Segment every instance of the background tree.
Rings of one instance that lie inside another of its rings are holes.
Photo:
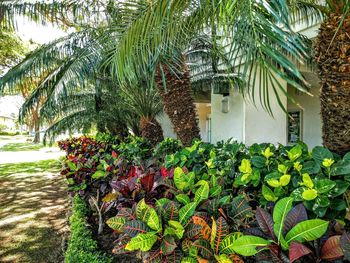
[[[321,104],[322,134],[323,142],[326,147],[339,154],[344,154],[350,151],[350,57],[350,2],[346,0],[327,0],[326,7],[322,7],[326,14],[325,19],[321,25],[315,45],[315,58],[319,69],[318,73],[321,80],[321,89],[320,96]]]

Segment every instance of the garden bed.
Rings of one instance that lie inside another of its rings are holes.
[[[89,237],[95,239],[93,249],[99,246],[105,253],[113,251],[116,262],[131,262],[141,256],[145,262],[252,262],[256,261],[275,262],[321,262],[349,260],[350,250],[349,217],[347,213],[350,175],[350,154],[341,157],[322,147],[316,147],[310,151],[305,144],[299,143],[293,146],[277,146],[270,144],[255,144],[249,147],[237,142],[227,141],[214,145],[197,141],[191,147],[183,147],[177,140],[167,139],[153,148],[148,142],[140,138],[130,137],[123,143],[114,139],[99,141],[92,138],[80,137],[58,143],[60,148],[66,151],[67,158],[61,174],[66,176],[70,192],[77,197],[77,193],[88,205],[87,221],[93,227]],[[67,255],[80,253],[95,254],[78,247],[68,250]]]

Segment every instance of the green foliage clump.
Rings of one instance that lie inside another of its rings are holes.
[[[106,263],[111,262],[111,259],[98,251],[97,243],[92,238],[91,231],[87,228],[87,224],[85,220],[88,210],[83,200],[77,195],[73,198],[73,213],[69,219],[71,232],[68,248],[65,254],[65,263]]]

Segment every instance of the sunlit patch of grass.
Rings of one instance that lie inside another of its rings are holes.
[[[18,151],[33,151],[38,150],[44,147],[44,145],[42,144],[35,144],[26,142],[20,143],[9,143],[0,148],[0,151],[4,151],[8,152],[9,151],[13,152]]]
[[[13,174],[27,173],[28,174],[39,173],[43,172],[58,173],[61,166],[60,162],[56,160],[41,160],[43,161],[32,162],[22,163],[0,164],[0,178],[6,176]]]

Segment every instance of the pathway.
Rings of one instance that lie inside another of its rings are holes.
[[[62,238],[67,231],[66,220],[66,216],[67,204],[64,179],[59,176],[60,163],[56,159],[63,154],[55,150],[49,153],[52,149],[43,148],[37,151],[5,152],[0,152],[0,262],[9,263],[56,263],[63,262]],[[12,139],[5,142],[0,136],[0,145],[4,145],[9,142],[13,143]]]

